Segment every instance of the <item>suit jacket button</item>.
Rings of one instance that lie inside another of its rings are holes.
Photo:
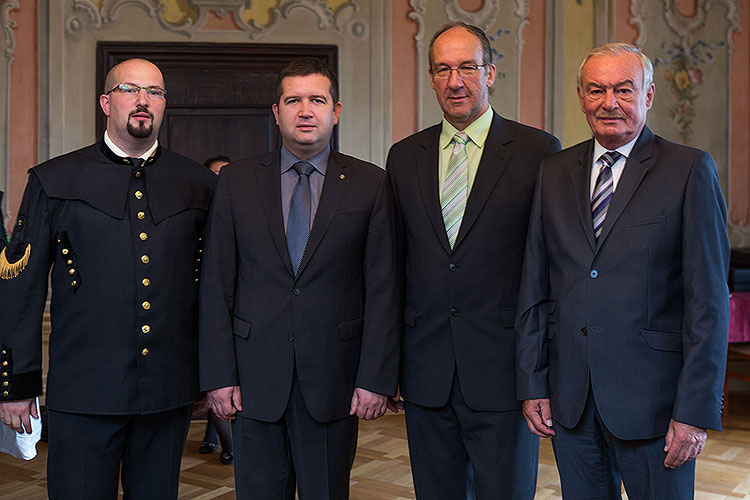
[[[451,316],[457,316],[458,314],[458,310],[455,308],[451,308],[450,311]]]
[[[590,271],[590,276],[592,279],[596,279],[598,276],[598,271],[595,269]]]
[[[299,288],[294,288],[293,291],[293,293],[295,296],[300,295],[301,291]]]
[[[581,335],[586,336],[587,334],[587,327],[583,327],[580,329]]]
[[[146,348],[144,348],[141,352],[142,356],[144,357],[148,355],[149,354],[149,350]]]
[[[289,335],[287,340],[290,342],[293,342],[294,341],[294,337],[293,335]]]
[[[455,272],[457,270],[457,266],[453,263],[450,263],[449,266],[448,265],[450,271]]]

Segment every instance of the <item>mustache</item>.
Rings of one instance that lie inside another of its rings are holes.
[[[616,111],[612,112],[606,112],[598,113],[595,117],[601,119],[614,118],[624,119],[626,118],[625,114],[619,111]]]
[[[148,114],[152,121],[154,120],[154,114],[149,111],[148,107],[147,107],[143,105],[138,105],[134,111],[133,111],[129,114],[129,118],[131,118],[135,114],[140,113],[144,113]]]

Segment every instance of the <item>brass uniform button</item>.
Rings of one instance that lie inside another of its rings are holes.
[[[149,354],[149,350],[146,348],[144,348],[141,352],[142,356],[144,357],[148,355]]]
[[[139,220],[143,220],[145,217],[145,212],[141,211],[140,210],[137,214],[137,217]]]
[[[1,352],[0,350],[0,354],[5,355],[7,354],[7,352],[4,348]]]
[[[8,373],[4,371],[3,373],[2,371],[2,377],[7,377],[8,375]]]
[[[142,304],[142,308],[145,310],[149,310],[151,307],[151,305],[149,301],[144,301]]]
[[[73,286],[77,285],[77,281],[75,280],[74,279],[71,283],[72,287]]]
[[[69,252],[70,251],[66,248],[63,248],[61,251],[61,252],[63,255],[67,255]]]
[[[143,241],[147,240],[148,238],[148,237],[147,233],[143,232],[142,231],[139,235],[139,238]]]
[[[2,364],[3,367],[8,366],[9,362],[8,364],[8,361],[3,361]]]
[[[70,270],[68,271],[70,275],[74,275],[76,271],[75,268],[70,268],[72,269],[68,269]]]
[[[5,391],[2,393],[3,397],[7,397],[9,394],[9,392],[7,391]]]
[[[135,173],[135,177],[138,178],[140,178],[142,174],[142,172],[140,171],[136,171]]]
[[[141,261],[145,264],[149,263],[150,261],[150,260],[149,256],[144,254],[141,258]]]
[[[151,285],[150,279],[146,278],[144,278],[141,282],[144,287],[147,287]]]
[[[73,261],[69,259],[69,260],[66,261],[67,266],[68,265],[72,265],[73,263]]]
[[[142,331],[142,333],[146,334],[150,333],[151,330],[149,325],[145,324],[147,325],[143,325],[141,329]]]
[[[7,381],[5,381],[2,383],[3,387],[7,387],[9,386],[9,382]]]
[[[142,191],[138,190],[134,192],[134,194],[137,199],[141,199],[143,196],[143,195]]]

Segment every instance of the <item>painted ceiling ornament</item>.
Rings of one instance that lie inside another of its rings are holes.
[[[359,6],[355,0],[351,0],[337,7],[335,13],[325,0],[280,0],[279,5],[271,10],[271,22],[267,25],[259,25],[253,20],[246,22],[242,14],[250,7],[253,0],[188,0],[188,6],[198,14],[195,20],[186,14],[184,20],[179,23],[167,21],[165,17],[166,8],[161,0],[117,0],[105,1],[101,7],[97,7],[92,0],[73,0],[72,9],[75,13],[68,18],[67,27],[70,34],[79,33],[87,22],[94,29],[101,29],[103,25],[116,22],[122,8],[128,6],[141,7],[149,18],[156,19],[165,30],[193,38],[205,25],[209,18],[209,14],[213,12],[221,19],[231,13],[234,21],[241,31],[249,33],[251,40],[274,29],[281,20],[287,19],[292,12],[299,9],[307,10],[317,16],[317,26],[320,31],[331,28],[339,32],[346,33],[357,39],[366,39],[369,30],[366,22],[356,16]]]
[[[487,32],[491,23],[495,20],[499,10],[499,0],[484,0],[481,8],[474,12],[465,11],[460,5],[458,0],[444,0],[444,8],[446,16],[449,22],[461,21],[478,27]]]

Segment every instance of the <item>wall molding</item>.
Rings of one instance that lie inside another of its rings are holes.
[[[6,192],[9,186],[10,158],[10,114],[11,91],[10,87],[11,81],[11,66],[13,62],[16,45],[15,33],[12,31],[17,28],[17,24],[10,16],[11,11],[20,11],[21,8],[19,0],[5,0],[0,7],[0,26],[3,32],[3,39],[5,47],[4,52],[5,56],[4,77],[4,92],[3,101],[5,109],[5,117],[2,134],[3,138],[3,150],[1,154],[3,159],[2,172],[3,184],[0,188]],[[0,220],[0,223],[7,227],[6,223],[11,217],[8,208],[8,195],[6,194],[2,199],[3,207],[2,213],[5,214],[5,220]]]

